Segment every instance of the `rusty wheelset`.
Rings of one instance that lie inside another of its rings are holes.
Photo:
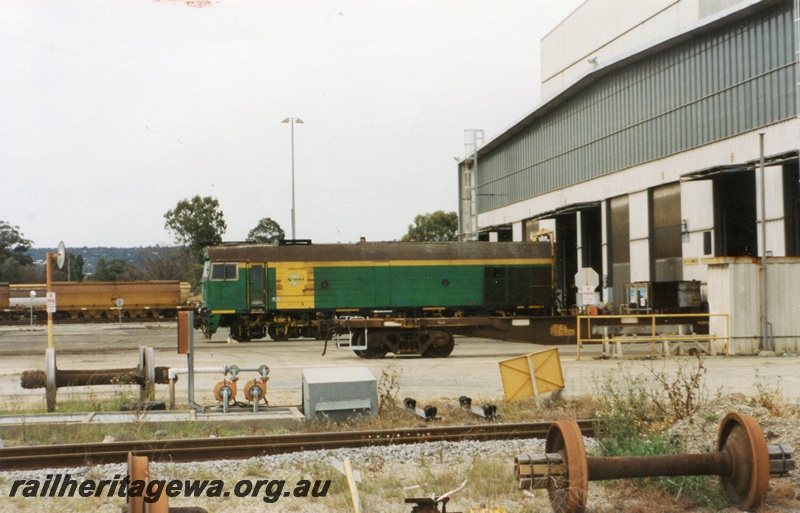
[[[589,481],[645,477],[696,475],[719,475],[725,491],[742,511],[758,507],[764,500],[768,489],[770,477],[785,477],[795,466],[790,447],[782,445],[767,445],[761,428],[756,419],[748,415],[730,412],[722,420],[718,436],[717,451],[702,454],[668,455],[641,457],[587,457],[580,429],[574,420],[558,421],[551,426],[546,439],[545,454],[516,456],[515,461],[515,476],[521,489],[547,489],[553,511],[559,513],[581,513],[585,511]]]

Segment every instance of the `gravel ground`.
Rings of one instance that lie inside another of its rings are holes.
[[[538,490],[530,496],[516,489],[513,479],[513,459],[517,454],[540,451],[540,440],[451,444],[427,444],[389,448],[312,452],[247,460],[185,464],[152,464],[151,471],[154,479],[222,479],[230,492],[237,481],[284,480],[288,491],[301,479],[331,481],[327,496],[314,498],[281,497],[274,503],[264,502],[264,490],[255,497],[203,497],[170,499],[170,506],[200,506],[211,512],[286,511],[290,512],[333,513],[353,511],[345,478],[331,466],[330,458],[349,459],[364,479],[358,486],[365,513],[409,512],[411,508],[403,498],[439,495],[455,489],[467,480],[465,487],[451,496],[448,512],[468,511],[483,505],[504,509],[509,513],[551,512],[546,493]],[[360,360],[347,351],[332,350],[322,358],[318,341],[269,342],[229,345],[219,341],[197,341],[197,366],[247,362],[269,363],[271,369],[269,394],[271,405],[299,404],[301,369],[310,366],[338,367],[367,366],[376,377],[391,365],[400,377],[400,397],[414,397],[419,400],[451,400],[467,393],[477,402],[503,396],[496,362],[541,349],[537,346],[459,338],[453,356],[443,361],[410,357],[382,360]],[[692,451],[701,452],[714,445],[720,420],[730,409],[753,415],[761,422],[769,442],[788,444],[800,450],[800,413],[786,405],[781,414],[757,406],[758,386],[781,386],[787,404],[800,402],[800,376],[797,357],[751,358],[705,358],[707,388],[723,391],[691,417],[673,427]],[[156,348],[157,365],[186,366],[186,357],[175,353],[174,325],[117,328],[90,326],[63,326],[58,330],[59,369],[129,367],[142,343]],[[8,497],[15,479],[46,479],[48,475],[69,473],[76,479],[112,480],[127,473],[121,464],[78,469],[54,469],[42,472],[0,472],[0,512],[118,512],[124,501],[123,497],[49,498]],[[19,377],[21,370],[42,368],[45,333],[0,328],[0,402],[10,411],[43,403],[41,390],[19,390]],[[575,360],[574,348],[562,347],[560,351],[566,386],[564,397],[570,399],[597,393],[598,379],[621,373],[651,377],[652,370],[670,372],[680,368],[682,360],[634,361]],[[631,480],[608,484],[590,483],[588,513],[672,511],[710,512],[676,503],[673,497],[655,497]],[[792,479],[774,481],[765,512],[800,512],[798,473]],[[209,395],[217,376],[198,378],[201,403],[214,403]],[[102,397],[120,392],[95,388],[87,393]],[[77,392],[60,394],[64,401]],[[183,383],[177,392],[184,397]],[[165,400],[163,386],[158,396]]]
[[[448,511],[467,511],[477,507],[503,508],[508,512],[550,512],[549,502],[544,491],[530,493],[517,490],[513,481],[513,458],[519,454],[543,451],[543,440],[515,440],[494,442],[432,443],[369,448],[314,451],[241,460],[194,463],[166,463],[150,464],[152,478],[168,480],[179,479],[224,480],[229,497],[172,498],[170,506],[202,506],[212,513],[227,511],[247,512],[276,511],[327,513],[353,511],[345,478],[333,468],[333,461],[347,458],[362,477],[358,492],[365,512],[399,513],[411,511],[411,506],[403,502],[404,498],[440,495],[457,488],[466,480],[466,486],[452,495]],[[768,443],[780,443],[800,447],[800,415],[795,407],[785,406],[779,417],[755,403],[757,398],[735,394],[711,400],[691,417],[675,424],[670,432],[682,439],[690,452],[705,452],[714,446],[721,418],[730,410],[755,416],[763,427]],[[47,479],[48,474],[70,474],[77,480],[118,479],[126,473],[125,465],[104,465],[90,468],[54,469],[44,471],[0,472],[0,512],[33,511],[117,512],[124,503],[123,498],[8,498],[14,480]],[[624,512],[667,511],[666,507],[649,505],[650,495],[613,485],[590,483],[588,512]],[[236,483],[243,480],[253,484],[260,480],[285,480],[286,484],[282,491],[293,490],[296,483],[302,480],[332,480],[326,496],[318,498],[281,496],[274,502],[264,501],[274,495],[276,489],[265,486],[256,496],[238,497],[231,491]],[[765,512],[800,512],[800,476],[796,473],[792,478],[772,481],[774,499],[769,495]],[[711,509],[676,506],[668,511],[707,512]],[[675,498],[658,496],[670,507]],[[585,439],[587,450],[591,451],[595,440]],[[738,510],[729,508],[721,511],[726,513]]]

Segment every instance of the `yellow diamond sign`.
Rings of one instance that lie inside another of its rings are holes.
[[[564,382],[558,350],[554,348],[533,353],[523,356],[499,362],[501,378],[503,385],[505,396],[507,402],[538,396],[544,393],[564,388]]]

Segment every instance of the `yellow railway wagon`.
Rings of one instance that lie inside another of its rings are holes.
[[[192,308],[188,301],[190,290],[189,283],[165,280],[161,281],[96,282],[54,282],[51,289],[56,295],[57,308],[56,317],[70,319],[117,317],[119,312],[116,300],[123,299],[122,316],[133,318],[150,318],[175,317],[178,310]],[[13,284],[8,287],[10,308],[30,308],[30,291],[36,291],[35,309],[41,310],[45,309],[46,288],[45,284]],[[0,292],[0,301],[2,301],[2,292]]]

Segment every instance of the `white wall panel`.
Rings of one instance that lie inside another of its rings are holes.
[[[707,295],[711,313],[726,313],[730,315],[732,347],[737,354],[756,354],[761,348],[760,285],[760,267],[759,262],[730,258],[709,259]],[[768,271],[768,319],[772,326],[775,350],[780,354],[787,351],[796,352],[800,344],[800,293],[796,287],[787,287],[785,283],[800,283],[800,260],[789,258],[777,258],[769,260]],[[721,321],[712,321],[712,333],[722,336]]]
[[[681,205],[682,219],[686,220],[689,232],[700,232],[712,229],[714,225],[713,196],[713,185],[711,180],[703,180],[699,181],[685,182],[681,186]]]
[[[650,262],[649,239],[631,240],[631,253],[630,274],[632,282],[643,281],[650,281]]]
[[[523,222],[519,221],[512,224],[512,240],[516,242],[524,241],[523,234]]]
[[[630,240],[634,240],[649,238],[649,204],[647,191],[634,193],[629,195]]]

